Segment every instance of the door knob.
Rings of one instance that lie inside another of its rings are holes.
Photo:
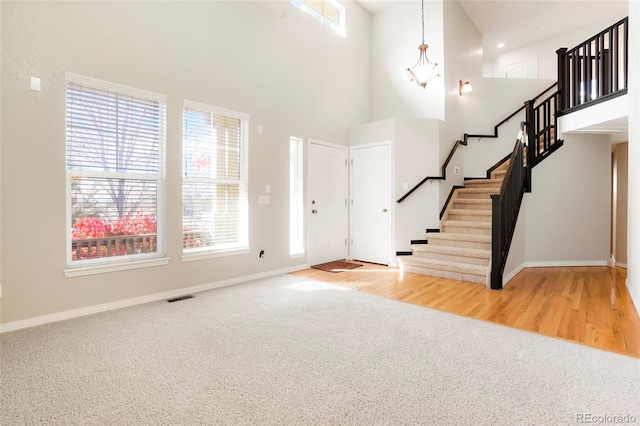
[[[312,212],[312,214],[317,214],[317,210],[314,209],[310,212]]]
[[[382,212],[386,213],[388,211],[385,207],[382,211]]]

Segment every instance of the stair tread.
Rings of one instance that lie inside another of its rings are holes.
[[[486,275],[488,267],[486,266],[440,260],[408,256],[402,258],[402,263],[409,264],[416,266],[420,266],[434,269],[451,271],[483,276]]]
[[[485,258],[489,259],[491,255],[491,250],[475,249],[460,247],[447,246],[427,245],[419,245],[411,247],[414,252],[427,252],[452,255],[463,257]]]
[[[475,204],[490,204],[492,203],[491,199],[484,199],[464,198],[456,198],[451,200],[452,203],[456,203]]]
[[[491,236],[485,235],[464,234],[444,232],[442,233],[432,233],[427,235],[427,240],[432,239],[436,240],[437,239],[446,240],[465,241],[474,242],[491,243]]]
[[[464,187],[466,188],[461,188],[456,191],[458,191],[462,193],[495,193],[499,192],[500,188],[501,187],[490,187],[476,188]]]
[[[497,179],[493,178],[495,179],[469,179],[464,181],[464,185],[471,184],[496,184],[498,185],[502,183],[503,179]]]
[[[454,227],[459,227],[480,228],[491,229],[492,225],[490,222],[480,222],[464,221],[450,220],[446,220],[442,222],[443,226]]]
[[[490,210],[467,209],[451,209],[447,212],[450,214],[459,215],[485,216],[492,216],[492,211]]]

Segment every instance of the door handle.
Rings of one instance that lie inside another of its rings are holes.
[[[312,212],[312,214],[317,214],[317,210],[314,209],[310,212]]]

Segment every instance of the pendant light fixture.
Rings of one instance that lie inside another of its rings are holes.
[[[415,81],[416,84],[424,89],[433,79],[439,76],[437,69],[438,64],[430,61],[427,56],[427,50],[429,46],[424,42],[424,0],[422,0],[422,43],[418,48],[420,52],[418,61],[413,67],[407,68],[407,72],[409,73],[410,81]]]

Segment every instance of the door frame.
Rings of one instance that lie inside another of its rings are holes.
[[[307,154],[306,171],[305,176],[307,181],[306,202],[304,219],[306,225],[305,230],[307,245],[307,258],[310,265],[312,264],[311,259],[311,240],[310,236],[311,232],[311,222],[310,213],[312,197],[310,185],[311,163],[312,159],[310,145],[313,144],[320,145],[331,148],[339,149],[345,151],[347,159],[347,178],[344,183],[344,187],[347,199],[349,199],[349,175],[350,171],[349,164],[349,146],[341,145],[312,138],[307,138],[306,150]],[[349,206],[345,210],[345,221],[346,225],[345,236],[348,242],[349,236]],[[344,250],[344,258],[349,260],[348,243]]]
[[[352,162],[352,151],[355,149],[370,148],[380,146],[387,146],[389,154],[388,158],[389,174],[388,178],[389,194],[388,204],[389,206],[389,227],[388,231],[389,235],[389,244],[387,252],[387,257],[388,265],[395,268],[397,264],[395,253],[395,209],[396,205],[394,197],[394,184],[395,180],[394,157],[394,146],[391,140],[382,140],[384,141],[373,142],[349,146],[349,200],[349,220],[348,224],[349,232],[349,259],[352,259],[351,252],[351,222],[353,218],[351,213],[353,200],[352,195],[352,172],[351,168]]]

